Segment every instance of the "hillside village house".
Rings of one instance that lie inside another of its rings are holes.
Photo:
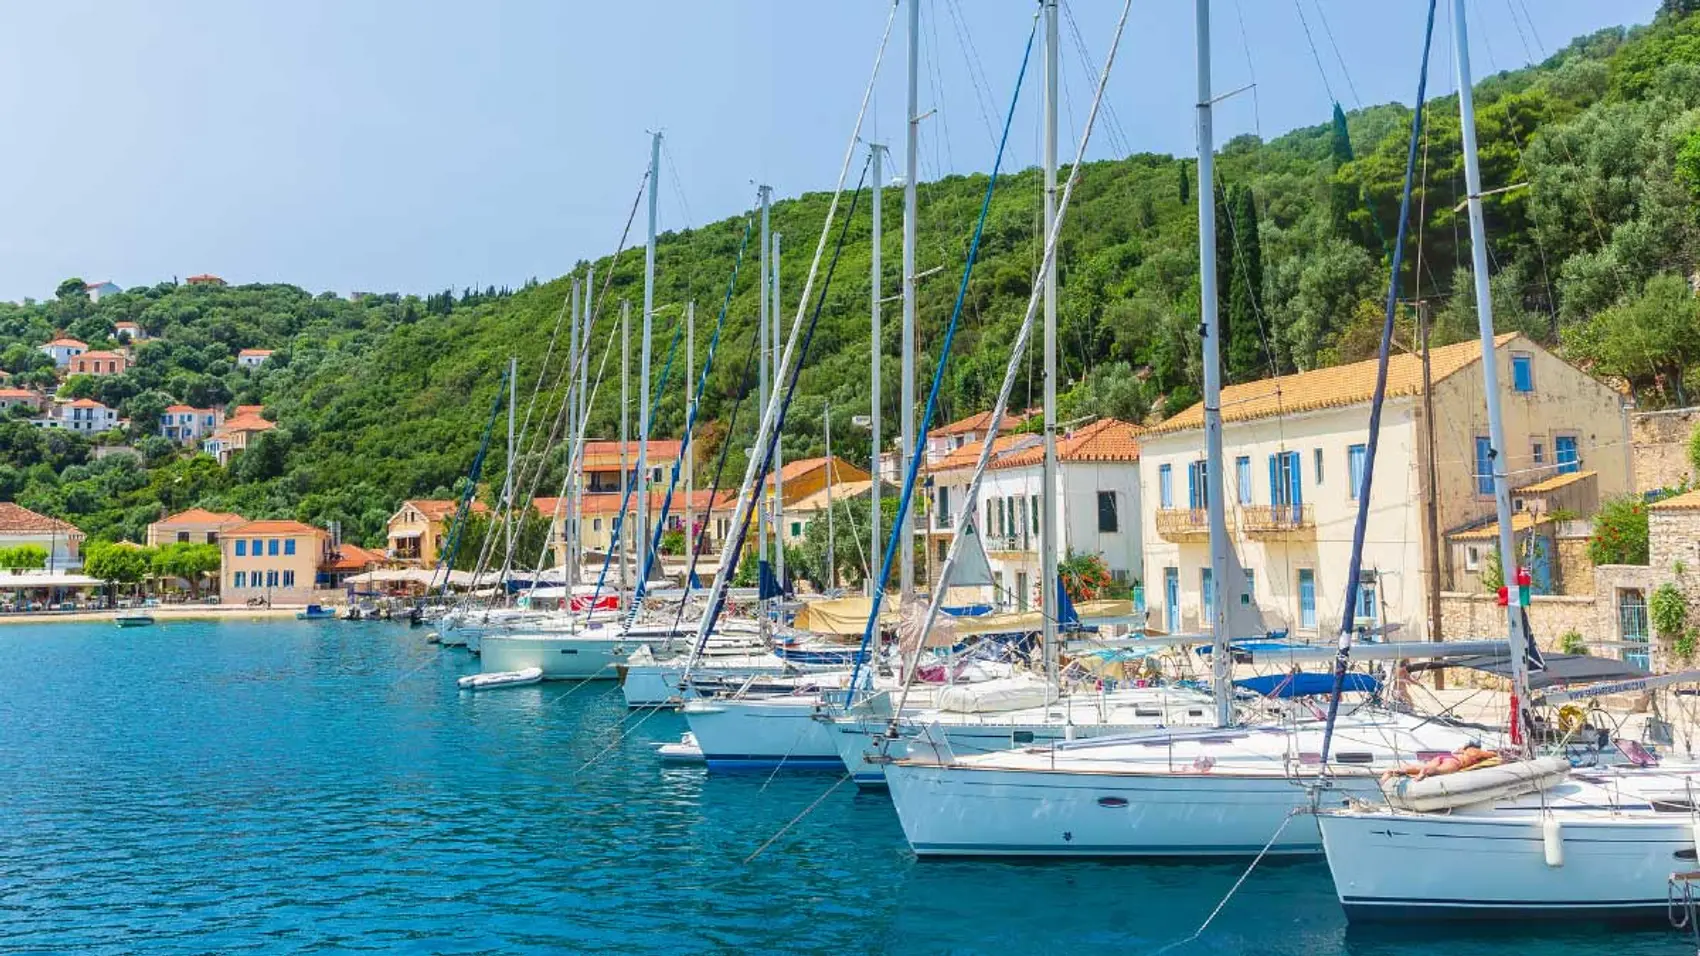
[[[86,283],[85,292],[91,302],[97,303],[106,297],[123,291],[117,284],[108,280]]]
[[[1238,634],[1286,629],[1304,636],[1328,636],[1337,629],[1365,460],[1369,406],[1377,374],[1374,360],[1225,387],[1222,395],[1225,489],[1231,550],[1230,623]],[[1433,495],[1443,537],[1493,520],[1492,465],[1479,343],[1470,341],[1431,350],[1432,445],[1423,409],[1423,372],[1418,355],[1397,354],[1390,362],[1355,620],[1359,625],[1402,624],[1408,640],[1426,637],[1428,574],[1446,575],[1444,567],[1425,570],[1426,502]],[[1533,484],[1546,477],[1592,471],[1601,500],[1632,488],[1626,411],[1623,396],[1518,334],[1502,334],[1494,342],[1507,444],[1500,463],[1515,484]],[[1205,608],[1214,593],[1206,529],[1202,407],[1196,405],[1140,434],[1147,601],[1154,625],[1172,632],[1191,632],[1208,626]]]
[[[65,402],[56,402],[43,417],[30,420],[36,427],[59,428],[84,434],[94,434],[120,427],[123,423],[116,411],[95,400],[83,398]]]
[[[293,520],[260,520],[235,525],[224,530],[219,540],[221,552],[220,589],[225,604],[243,604],[256,597],[276,603],[307,603],[312,601],[320,566],[329,562],[332,555],[330,535],[322,530]]]
[[[71,374],[81,374],[99,376],[122,374],[129,366],[130,358],[122,352],[97,350],[83,352],[70,358],[67,368]]]
[[[621,443],[617,440],[587,440],[585,444],[582,460],[583,489],[590,493],[621,492],[623,488],[620,478],[621,464]],[[652,439],[648,442],[647,457],[651,482],[665,482],[674,462],[679,461],[682,442],[676,439]],[[640,441],[627,441],[625,449],[625,465],[635,473]]]
[[[315,580],[316,587],[323,589],[334,589],[346,587],[347,579],[382,566],[388,560],[383,553],[346,542],[332,545],[318,569]]]
[[[237,364],[244,368],[257,368],[266,362],[273,353],[273,350],[251,348],[240,350],[237,356]]]
[[[227,285],[226,281],[220,277],[210,274],[202,274],[187,277],[184,281],[186,285],[195,286],[203,286],[222,287]]]
[[[40,546],[48,555],[45,570],[50,572],[79,569],[82,565],[81,546],[84,539],[83,533],[68,522],[37,513],[11,502],[0,502],[0,549],[29,545]]]
[[[953,452],[983,439],[989,428],[991,412],[987,411],[966,417],[927,432],[925,450],[928,465],[933,465]],[[1030,410],[1026,412],[1007,412],[1000,423],[999,434],[1007,434],[1019,428],[1034,412]]]
[[[127,343],[133,343],[145,341],[148,337],[145,331],[138,323],[128,320],[115,322],[114,338],[119,341]]]
[[[6,411],[16,406],[24,406],[32,409],[39,410],[45,406],[46,400],[44,396],[38,393],[27,389],[7,387],[0,387],[0,411]]]
[[[62,368],[66,367],[73,358],[87,351],[87,344],[75,339],[64,337],[58,337],[46,343],[39,348],[42,352],[52,358],[56,366]]]
[[[424,567],[435,567],[443,548],[448,544],[449,526],[459,507],[458,500],[436,499],[409,499],[387,521],[388,558],[396,561]],[[489,510],[483,502],[474,500],[469,508],[473,513],[487,514]]]
[[[174,543],[217,544],[224,532],[238,525],[247,523],[247,519],[238,514],[215,512],[199,508],[193,508],[167,517],[148,525],[146,536],[146,545],[155,548]]]
[[[228,419],[201,443],[202,451],[214,456],[221,465],[227,465],[235,453],[245,450],[257,435],[277,427],[274,423],[255,414],[238,414]]]
[[[224,421],[223,412],[215,408],[199,409],[186,405],[176,404],[168,407],[159,419],[159,434],[167,439],[181,443],[196,442],[211,436]]]
[[[953,539],[955,526],[975,467],[984,448],[985,440],[977,440],[928,463],[927,479],[930,486],[931,507],[927,509],[925,521],[916,521],[917,529],[926,536],[929,562],[943,563]],[[994,457],[1041,446],[1042,435],[1027,433],[999,435],[992,443],[992,453]],[[985,533],[984,529],[976,527],[976,533]]]

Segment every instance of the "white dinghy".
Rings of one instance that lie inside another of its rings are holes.
[[[483,673],[461,677],[457,681],[458,689],[476,691],[522,686],[538,683],[543,679],[543,670],[538,667],[528,667],[521,670]]]

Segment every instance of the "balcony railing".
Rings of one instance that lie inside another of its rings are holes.
[[[1156,513],[1156,525],[1159,536],[1173,542],[1202,540],[1209,535],[1208,514],[1205,509],[1170,509],[1159,509]]]
[[[1024,534],[990,534],[983,537],[983,546],[989,552],[1018,552],[1035,550],[1037,546],[1037,536]]]
[[[1312,505],[1249,505],[1241,507],[1241,524],[1245,534],[1252,535],[1304,532],[1314,532],[1315,522]]]

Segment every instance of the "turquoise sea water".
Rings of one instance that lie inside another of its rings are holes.
[[[744,860],[835,783],[828,774],[719,776],[657,764],[650,743],[677,738],[683,723],[675,714],[627,715],[615,686],[549,684],[472,696],[455,691],[453,678],[478,670],[474,657],[424,644],[423,632],[378,623],[178,623],[137,630],[78,625],[0,626],[0,953],[514,952],[1148,953],[1191,934],[1239,875],[1243,865],[915,862],[885,797],[841,786],[751,863]],[[1347,929],[1323,864],[1317,862],[1260,866],[1201,939],[1170,951],[1182,954],[1674,954],[1694,951],[1676,931]]]

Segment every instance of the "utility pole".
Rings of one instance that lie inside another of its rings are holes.
[[[1049,260],[1045,277],[1043,331],[1043,404],[1044,426],[1041,477],[1041,519],[1040,538],[1043,644],[1048,683],[1047,695],[1056,691],[1058,678],[1057,619],[1061,606],[1057,598],[1058,582],[1056,485],[1058,476],[1056,371],[1057,367],[1056,288],[1057,274],[1054,254]],[[1044,188],[1043,221],[1044,235],[1050,237],[1056,216],[1058,51],[1057,0],[1044,0],[1045,27],[1043,164]]]
[[[656,131],[652,136],[652,155],[648,186],[648,221],[645,250],[644,277],[644,308],[641,347],[639,403],[640,438],[637,459],[638,468],[636,502],[638,521],[634,541],[637,545],[636,565],[641,575],[646,566],[645,558],[649,544],[648,513],[648,444],[651,432],[650,410],[651,406],[650,370],[654,299],[659,167],[662,134]]]
[[[916,253],[919,106],[918,99],[919,0],[909,0],[907,67],[907,104],[906,167],[904,192],[902,357],[900,395],[902,459],[904,474],[908,475],[916,454],[914,374],[917,282]],[[913,508],[905,510],[900,531],[901,560],[900,593],[905,600],[914,592]]]
[[[883,157],[887,148],[878,144],[870,144],[870,156],[874,188],[871,195],[872,208],[871,265],[871,441],[870,535],[868,593],[870,597],[883,576],[883,552],[880,535],[881,507],[881,408],[883,396],[881,381],[882,349],[881,322],[882,274],[882,221]]]
[[[691,443],[691,436],[686,435],[681,447],[684,458],[680,465],[684,473],[685,496],[684,511],[685,540],[688,553],[693,545],[694,539],[693,531],[694,447]],[[694,351],[694,299],[687,304],[686,320],[687,328],[687,362],[685,380],[685,415],[689,420],[694,406],[694,378],[695,374]],[[687,591],[690,583],[686,581]]]
[[[758,186],[760,205],[760,228],[758,316],[758,360],[759,364],[758,391],[759,407],[765,411],[768,405],[769,385],[768,381],[770,285],[770,205],[772,190],[769,185]],[[765,492],[766,481],[756,487],[757,536],[758,567],[767,562],[767,553],[769,518]],[[766,450],[758,447],[753,449],[753,454],[759,458]]]
[[[630,363],[629,322],[630,304],[628,299],[621,302],[620,332],[622,361],[621,376],[620,460],[621,478],[620,482],[621,500],[625,502],[632,486],[632,473],[628,459],[629,437],[629,381]],[[629,513],[623,504],[615,519],[619,527],[619,538],[617,545],[620,587],[624,592],[629,586],[627,559],[628,544],[631,534],[628,522]]]
[[[780,416],[775,425],[774,448],[772,471],[774,478],[774,519],[776,560],[776,578],[783,590],[786,579],[784,524],[782,428],[784,412],[782,405]],[[777,378],[782,356],[780,281],[780,234],[775,234],[773,238],[771,278],[772,282],[772,340],[775,375],[773,386],[776,392],[785,387]]]

